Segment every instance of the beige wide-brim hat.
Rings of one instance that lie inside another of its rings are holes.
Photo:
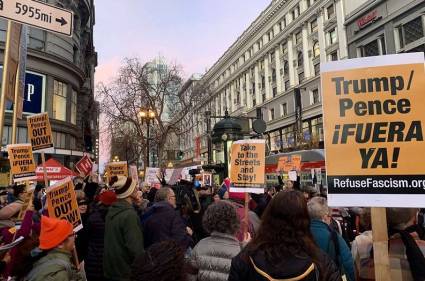
[[[129,197],[134,191],[136,187],[137,183],[131,177],[119,176],[115,176],[111,178],[110,183],[110,187],[113,188],[118,199],[123,199]]]

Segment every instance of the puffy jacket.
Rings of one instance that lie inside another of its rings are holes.
[[[335,244],[331,236],[331,230],[327,224],[321,221],[317,220],[312,220],[310,225],[310,229],[316,243],[324,252],[328,254],[330,258],[334,261],[338,260],[338,264],[340,265],[347,277],[348,281],[355,281],[354,264],[350,249],[345,241],[342,236],[335,232],[335,241],[338,245],[339,252],[337,255]]]
[[[172,205],[164,201],[162,202],[158,202],[148,209],[142,218],[145,242],[145,246],[146,248],[155,243],[170,240],[176,241],[182,248],[186,249],[192,244],[192,238],[187,234],[185,225],[179,213],[174,209]]]
[[[143,236],[139,218],[131,204],[124,200],[117,200],[110,208],[106,216],[104,250],[103,265],[104,275],[107,279],[125,281],[130,279],[131,269],[131,265],[136,257],[144,253],[143,240]]]
[[[230,270],[231,260],[241,251],[241,245],[234,235],[231,235],[217,232],[213,232],[210,237],[201,240],[192,251],[190,261],[193,266],[198,269],[198,273],[197,278],[192,278],[192,280],[213,281],[227,281]]]
[[[27,276],[24,280],[33,281],[48,281],[52,280],[71,281],[76,281],[85,280],[72,263],[71,260],[73,256],[69,253],[59,249],[53,249],[45,256],[35,263],[32,270]]]
[[[86,274],[88,280],[103,280],[103,260],[104,244],[105,224],[105,220],[108,209],[105,205],[98,205],[94,207],[87,220],[87,225],[86,229],[88,237],[88,243],[87,254],[84,263]]]
[[[301,253],[299,255],[284,259],[279,260],[274,264],[267,263],[264,252],[260,251],[250,256],[249,257],[245,251],[243,251],[232,259],[231,268],[228,280],[233,281],[282,281],[303,276],[303,278],[296,280],[311,281],[315,281],[319,280],[324,281],[342,281],[339,271],[335,264],[330,260],[326,254],[321,251],[318,253],[318,257],[322,264],[320,267],[313,263],[311,258]]]

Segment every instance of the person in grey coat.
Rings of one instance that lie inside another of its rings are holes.
[[[191,275],[188,280],[195,281],[227,281],[230,270],[231,261],[241,250],[241,245],[235,235],[239,229],[240,221],[235,208],[232,204],[226,201],[219,201],[209,206],[204,215],[203,220],[203,227],[211,235],[201,240],[195,247],[192,252],[190,258],[191,265],[198,269],[197,276]]]

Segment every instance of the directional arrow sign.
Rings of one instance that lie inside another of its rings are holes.
[[[72,36],[73,16],[72,12],[61,8],[36,1],[30,0],[0,0],[0,17],[4,18],[50,31],[56,32],[68,36]]]

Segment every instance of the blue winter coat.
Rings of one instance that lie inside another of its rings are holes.
[[[310,229],[316,243],[324,252],[328,254],[331,259],[335,261],[336,259],[336,253],[329,226],[325,223],[321,221],[312,219],[310,226]],[[339,247],[339,264],[342,268],[344,273],[346,274],[347,280],[351,281],[355,281],[354,265],[352,256],[349,248],[342,236],[337,233],[337,239]]]

